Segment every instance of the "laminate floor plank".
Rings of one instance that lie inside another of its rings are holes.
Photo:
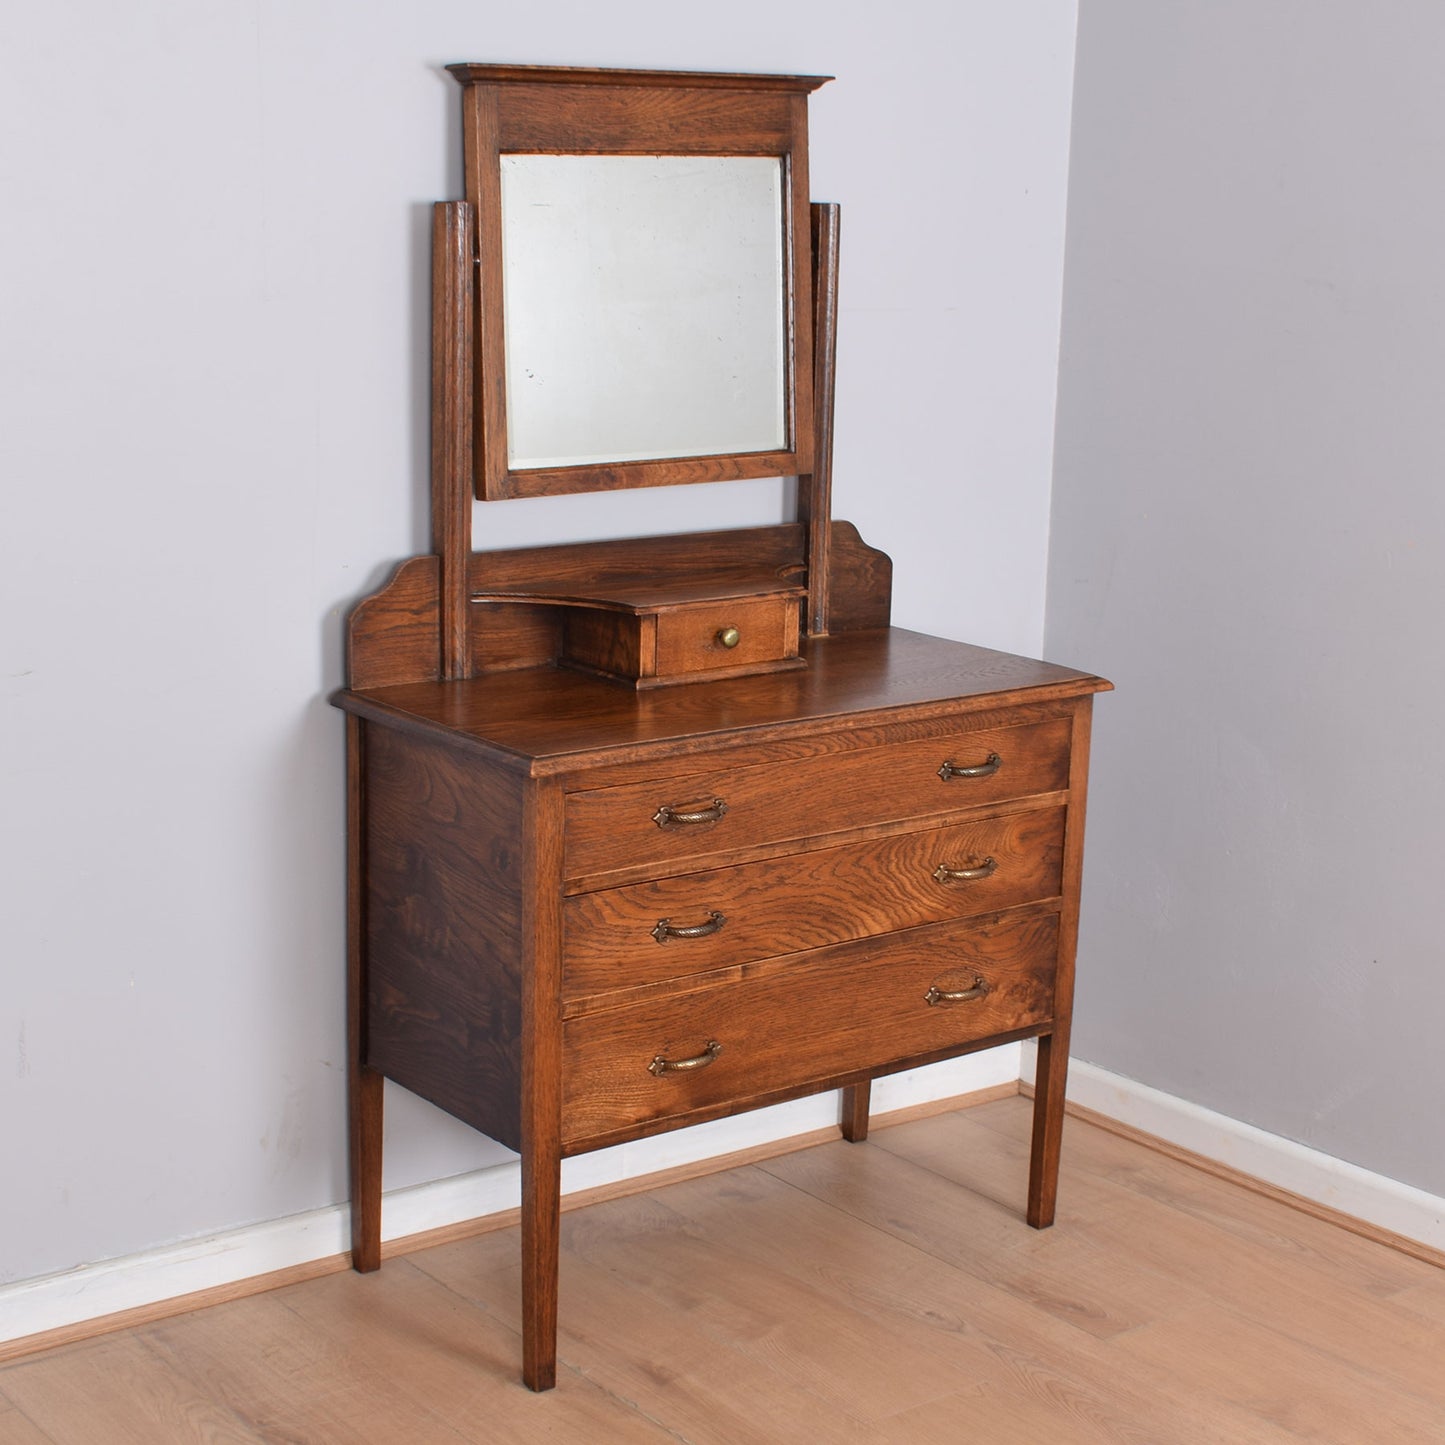
[[[238,1445],[267,1438],[251,1429],[216,1396],[195,1386],[154,1355],[137,1335],[130,1332],[61,1348],[52,1354],[25,1358],[8,1365],[0,1375],[0,1386],[32,1425],[55,1445],[178,1445],[204,1441],[206,1445]]]
[[[1163,1275],[1245,1315],[1348,1362],[1361,1363],[1428,1399],[1445,1400],[1445,1367],[1441,1366],[1440,1341],[1423,1339],[1409,1312],[1388,1298],[1357,1288],[1348,1290],[1348,1324],[1337,1307],[1342,1283],[1314,1254],[1307,1258],[1251,1240],[1151,1197],[1115,1187],[1112,1207],[1103,1207],[1097,1193],[1108,1182],[1076,1166],[1060,1213],[1080,1207],[1089,1224],[1079,1230],[1112,1257],[1130,1260],[1130,1271]],[[946,1180],[962,1183],[968,1178],[968,1162],[931,1139],[924,1148],[925,1155]],[[1117,1136],[1071,1119],[1072,1148],[1080,1155],[1111,1147]],[[1268,1201],[1280,1215],[1279,1228],[1288,1228],[1290,1215],[1312,1225],[1320,1222],[1275,1201]],[[1339,1235],[1384,1254],[1396,1253],[1337,1229]],[[1429,1275],[1440,1273],[1425,1262],[1398,1256]]]
[[[563,1216],[558,1389],[536,1396],[520,1384],[520,1258],[515,1226],[391,1259],[375,1275],[336,1274],[0,1364],[0,1445],[158,1445],[263,1441],[274,1445],[403,1445],[678,1442],[694,1445],[1040,1445],[1445,1445],[1445,1273],[1076,1119],[1066,1127],[1058,1225],[1034,1232],[1022,1221],[1030,1104],[1011,1099],[874,1131],[866,1145],[832,1143],[572,1211]]]
[[[410,1398],[389,1373],[369,1371],[349,1353],[344,1344],[300,1320],[278,1291],[144,1326],[140,1333],[157,1357],[248,1423],[258,1439],[322,1445],[391,1445],[402,1439],[453,1445],[464,1438]]]
[[[1142,1328],[1118,1343],[1122,1357],[1146,1361],[1201,1390],[1216,1394],[1312,1441],[1343,1445],[1374,1439],[1394,1445],[1439,1445],[1445,1438],[1445,1408],[1336,1357],[1229,1310],[1210,1306],[1191,1315]]]
[[[656,1239],[616,1264],[602,1265],[572,1247],[577,1219],[600,1211],[616,1219],[616,1206],[647,1202],[643,1200],[618,1200],[564,1216],[560,1301],[559,1368],[578,1369],[587,1379],[698,1445],[809,1439],[864,1442],[855,1420],[808,1392],[797,1380],[736,1348],[725,1332],[705,1324],[697,1308],[662,1306],[645,1287]],[[515,1314],[520,1308],[520,1272],[515,1231],[511,1231],[509,1259],[475,1258],[464,1243],[429,1252],[422,1265],[433,1277],[481,1307]],[[694,1260],[693,1306],[719,1283],[712,1270],[699,1274]],[[771,1317],[765,1300],[749,1313],[755,1329]]]
[[[1069,1118],[1064,1131],[1065,1149],[1075,1151],[1070,1174],[1088,1180],[1101,1178],[1280,1253],[1282,1257],[1323,1270],[1345,1287],[1385,1296],[1442,1274],[1437,1266],[1348,1231],[1331,1222],[1285,1206],[1281,1202],[1077,1118]],[[977,1131],[984,1130],[1011,1141],[1015,1166],[1026,1171],[1032,1104],[1015,1097],[944,1115],[948,1133],[957,1132],[970,1146],[988,1152]],[[916,1126],[905,1124],[878,1135],[883,1148],[904,1145]]]
[[[51,1438],[34,1425],[23,1412],[4,1396],[0,1394],[0,1445],[55,1445]]]
[[[1024,1194],[1020,1191],[1011,1209],[889,1149],[864,1146],[853,1155],[830,1145],[785,1156],[760,1166],[778,1178],[928,1252],[936,1258],[1017,1295],[1030,1304],[1100,1338],[1107,1338],[1173,1311],[1190,1308],[1204,1301],[1199,1292],[1157,1271],[1121,1270],[1077,1214],[1077,1190],[1060,1204],[1060,1227],[1036,1232],[1023,1219]],[[969,1160],[959,1160],[959,1177],[970,1174]]]
[[[798,1194],[771,1174],[771,1164],[729,1176],[726,1192],[696,1190],[692,1182],[661,1192],[696,1221],[700,1233],[734,1260],[748,1258],[779,1271],[805,1269],[833,1296],[829,1309],[871,1318],[878,1338],[889,1338],[910,1321],[925,1324],[966,1362],[972,1388],[949,1399],[980,1399],[970,1410],[986,1420],[994,1410],[991,1399],[1028,1398],[1032,1409],[1065,1421],[1095,1420],[1105,1439],[1126,1442],[1211,1445],[1221,1439],[1274,1441],[1291,1437],[1219,1399],[1180,1390],[1167,1374],[1137,1366],[1122,1374],[1109,1343],[1010,1291],[965,1271],[812,1196]],[[748,1209],[749,1194],[776,1193],[789,1220],[787,1230],[769,1230]],[[882,1438],[909,1438],[895,1422],[926,1418],[933,1406],[923,1406],[875,1421]],[[906,1214],[913,1195],[906,1190],[895,1206],[898,1217]],[[826,1146],[844,1156],[853,1146]]]
[[[1187,1435],[1178,1433],[1178,1425],[1154,1410],[1141,1417],[1124,1417],[1099,1408],[1097,1397],[1057,1395],[1044,1399],[1022,1388],[985,1391],[974,1396],[946,1398],[882,1423],[875,1438],[879,1445],[1040,1445],[1061,1442],[1071,1445],[1174,1445],[1182,1439],[1206,1440],[1215,1445],[1300,1445],[1301,1437],[1264,1421],[1226,1411],[1190,1422]]]
[[[1399,1293],[1392,1297],[1392,1302],[1423,1317],[1427,1320],[1445,1329],[1445,1271],[1436,1270],[1434,1279],[1426,1280]]]
[[[363,1276],[348,1272],[316,1281],[320,1288],[291,1288],[275,1296],[306,1330],[315,1333],[344,1355],[348,1373],[389,1380],[406,1399],[414,1421],[433,1416],[451,1433],[437,1439],[474,1438],[478,1420],[485,1420],[493,1440],[605,1440],[624,1445],[673,1440],[675,1436],[638,1414],[633,1407],[575,1373],[547,1398],[521,1385],[516,1371],[520,1348],[519,1309],[499,1316],[466,1301],[407,1259],[396,1259],[379,1272]],[[425,1438],[414,1424],[408,1440]],[[515,1233],[511,1234],[512,1254],[518,1252]]]
[[[731,1249],[733,1234],[697,1224],[675,1201],[674,1190],[661,1191],[661,1197],[618,1202],[633,1208],[611,1210],[603,1220],[582,1220],[573,1247],[578,1257],[645,1292],[646,1309],[692,1320],[716,1342],[816,1398],[818,1405],[861,1424],[953,1392],[968,1392],[993,1361],[981,1343],[947,1336],[925,1321],[898,1316],[885,1326],[871,1314],[839,1306],[840,1296],[821,1271],[833,1266],[845,1274],[879,1267],[846,1246],[840,1258],[834,1242],[820,1261],[810,1248],[813,1239],[797,1227],[795,1191],[773,1191],[752,1171],[736,1171],[726,1184],[721,1208],[745,1214],[746,1228],[788,1241],[781,1257]],[[725,1251],[729,1265],[699,1286],[695,1263],[698,1246]],[[649,1224],[639,1239],[632,1225],[640,1211],[665,1208],[674,1227],[664,1233]],[[740,1188],[762,1183],[764,1193],[749,1192],[749,1207],[741,1202]]]

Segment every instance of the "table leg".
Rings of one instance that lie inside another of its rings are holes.
[[[1058,1180],[1068,1058],[1068,1032],[1039,1037],[1038,1044],[1026,1222],[1036,1228],[1046,1228],[1054,1222]]]
[[[556,1382],[556,1358],[560,1205],[560,1154],[556,1151],[525,1150],[523,1155],[521,1220],[522,1258],[523,1380],[534,1392],[552,1389]]]
[[[864,1080],[857,1084],[844,1087],[842,1091],[842,1116],[840,1126],[843,1138],[850,1142],[860,1143],[865,1141],[868,1135],[871,1088],[871,1080]]]

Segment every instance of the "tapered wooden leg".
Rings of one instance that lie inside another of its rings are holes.
[[[347,855],[348,895],[347,944],[347,1012],[349,1151],[353,1267],[360,1272],[375,1271],[380,1265],[383,1104],[384,1076],[365,1066],[366,992],[365,974],[364,725],[355,717],[348,714],[346,740],[348,790]]]
[[[528,1150],[523,1154],[521,1223],[522,1255],[523,1380],[534,1392],[552,1389],[556,1382],[556,1359],[560,1198],[560,1156],[554,1151]]]
[[[868,1136],[871,1087],[871,1080],[865,1080],[857,1084],[844,1087],[842,1091],[842,1114],[840,1126],[843,1139],[851,1142],[864,1142]]]
[[[383,1075],[357,1065],[353,1067],[350,1086],[351,1231],[353,1268],[359,1272],[369,1272],[380,1268],[382,1173]]]
[[[1040,1036],[1038,1043],[1028,1197],[1026,1218],[1029,1225],[1042,1229],[1054,1223],[1063,1124],[1068,1056],[1068,1033]]]

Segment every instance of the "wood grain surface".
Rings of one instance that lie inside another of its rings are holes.
[[[1060,888],[1064,818],[1061,808],[1016,813],[973,823],[926,830],[574,896],[565,902],[564,995],[574,997],[701,973],[725,966],[1056,897]],[[997,868],[975,879],[941,880],[934,875],[940,866],[960,869],[992,858]],[[693,937],[655,937],[664,920],[682,929],[704,925],[717,930]]]

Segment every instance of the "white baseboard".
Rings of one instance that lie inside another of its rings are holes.
[[[349,1250],[349,1207],[342,1204],[0,1287],[0,1344],[326,1259]],[[572,1193],[783,1140],[837,1124],[839,1116],[838,1094],[826,1093],[564,1161],[562,1188]],[[382,1238],[391,1241],[518,1207],[521,1175],[515,1160],[471,1173],[386,1193],[383,1202]],[[877,1114],[974,1092],[1019,1079],[1020,1047],[1015,1044],[876,1080],[871,1109]]]
[[[1445,1253],[1445,1199],[1084,1062],[1070,1060],[1067,1096],[1073,1103],[1272,1186],[1435,1251]],[[1024,1045],[1022,1078],[1033,1079],[1033,1044]]]

